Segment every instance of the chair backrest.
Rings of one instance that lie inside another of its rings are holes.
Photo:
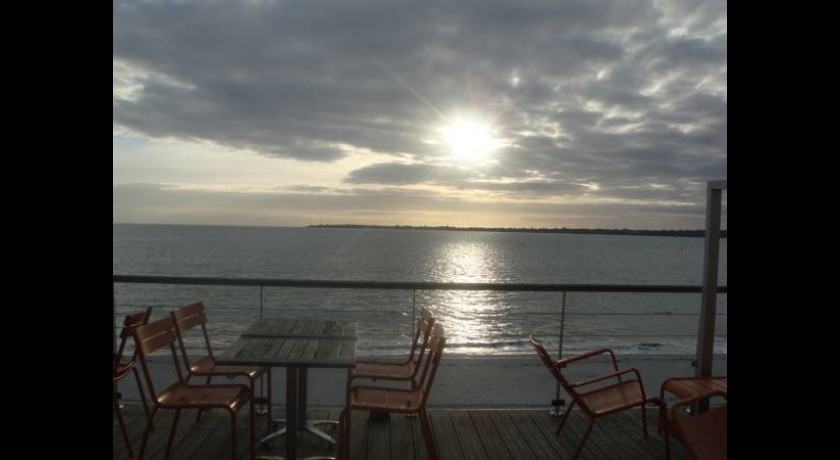
[[[124,318],[123,327],[120,333],[120,343],[114,356],[113,369],[116,372],[121,363],[123,354],[127,343],[128,338],[132,336],[134,328],[147,324],[151,313],[152,307],[150,306],[143,310],[130,313]],[[136,348],[129,362],[134,362],[137,355],[137,351]]]
[[[589,410],[588,406],[579,398],[576,390],[571,384],[571,383],[563,374],[560,368],[545,349],[541,343],[534,335],[530,335],[529,340],[531,344],[535,349],[543,364],[547,367],[550,372],[558,381],[567,393],[584,409]]]
[[[686,407],[690,407],[703,400],[719,397],[727,402],[727,392],[720,390],[715,390],[710,392],[703,393],[676,401],[671,406],[669,410],[670,427],[676,436],[684,445],[692,459],[713,459],[726,458],[727,446],[727,404],[712,408],[705,412],[688,416],[682,416],[677,413]]]
[[[540,359],[550,372],[559,382],[565,386],[569,383],[558,367],[556,366],[554,361],[538,339],[534,335],[530,335],[529,340],[531,344],[535,349]]]
[[[203,335],[203,339],[207,354],[210,358],[215,360],[210,343],[209,336],[206,326],[207,319],[203,302],[199,301],[189,305],[175,309],[171,313],[184,362],[186,369],[190,369],[190,362],[186,347],[184,338],[187,332],[194,328],[199,327]]]
[[[410,353],[409,359],[414,361],[415,365],[415,374],[417,369],[422,361],[425,351],[428,346],[429,341],[435,321],[435,319],[427,308],[421,307],[419,314],[416,320],[414,336]]]
[[[156,404],[158,403],[157,393],[155,389],[152,376],[149,370],[147,359],[150,354],[165,347],[169,346],[179,382],[184,382],[184,377],[180,366],[178,362],[175,344],[177,338],[174,326],[174,320],[170,317],[163,318],[135,328],[133,332],[135,340],[136,348],[151,397]]]
[[[441,323],[434,324],[429,343],[428,351],[418,386],[418,388],[422,388],[422,396],[421,407],[425,407],[442,355],[446,342],[445,331]]]

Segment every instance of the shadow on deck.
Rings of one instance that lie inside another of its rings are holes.
[[[570,459],[586,428],[586,420],[575,409],[560,436],[553,434],[559,419],[551,417],[545,409],[439,409],[430,411],[431,421],[442,460],[467,459]],[[351,440],[351,458],[377,460],[427,459],[418,419],[396,414],[381,420],[369,419],[366,411],[353,411]],[[663,437],[657,434],[657,409],[648,407],[648,439],[643,438],[639,411],[632,410],[606,417],[597,422],[580,458],[585,459],[660,459],[665,457]],[[216,410],[205,413],[197,425],[195,410],[184,410],[181,415],[171,457],[178,460],[231,459],[228,412]],[[144,459],[163,459],[174,411],[159,411]],[[146,421],[141,405],[127,402],[123,410],[136,458],[139,450]],[[301,433],[299,457],[321,455],[336,456],[336,448],[306,433]],[[242,410],[238,422],[238,458],[247,460],[247,410]],[[284,455],[286,438],[281,437],[257,446],[257,455]],[[128,455],[115,417],[113,417],[113,459],[127,459]],[[337,419],[338,409],[312,409],[310,417]],[[672,441],[672,459],[689,458],[680,444]],[[257,416],[257,440],[266,432],[265,416]],[[325,431],[335,437],[335,427],[326,425]]]

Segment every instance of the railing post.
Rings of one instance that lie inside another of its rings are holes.
[[[117,346],[117,337],[116,330],[117,328],[116,313],[115,282],[113,282],[112,285],[113,307],[112,312],[113,328],[112,326],[113,340],[113,352],[112,356],[116,356]],[[118,391],[118,385],[115,380],[113,383],[113,391],[115,395]]]
[[[558,350],[558,360],[562,358],[563,347],[564,329],[565,321],[566,299],[567,291],[564,290],[562,295],[561,312],[561,320]],[[560,383],[555,381],[556,387],[555,398],[552,402],[553,408],[551,414],[553,416],[560,416],[560,406],[563,402],[560,397]]]
[[[704,255],[703,278],[703,287],[701,299],[701,309],[695,360],[697,364],[694,375],[698,377],[711,376],[712,370],[717,294],[716,296],[719,258],[719,246],[721,219],[722,190],[726,188],[726,181],[719,182],[708,182],[707,190],[706,229]]]
[[[264,310],[263,301],[263,292],[264,286],[262,285],[260,285],[260,304],[259,302],[260,307],[260,311],[259,318],[262,319],[263,319],[263,308]]]
[[[701,299],[701,307],[695,361],[697,365],[694,376],[701,377],[711,376],[714,356],[715,321],[717,298],[720,229],[721,222],[722,191],[728,187],[726,181],[708,182],[707,188],[706,228],[705,239],[703,276],[703,285]],[[698,412],[705,412],[708,408],[708,399],[700,402]]]
[[[412,289],[412,314],[411,318],[412,332],[412,338],[417,334],[416,327],[416,320],[417,316],[416,311],[416,289]]]

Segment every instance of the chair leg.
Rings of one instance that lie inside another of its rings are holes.
[[[670,460],[671,456],[670,447],[670,438],[669,427],[668,422],[667,407],[663,399],[658,400],[659,408],[659,430],[664,438],[665,452],[665,456],[666,460]]]
[[[198,411],[196,419],[196,423],[198,423],[199,422],[204,409],[198,409]],[[210,385],[212,377],[212,376],[207,375],[206,385]]]
[[[592,431],[594,425],[595,419],[591,417],[587,430],[579,444],[578,448],[573,457],[573,460],[576,460],[579,456],[588,438]]]
[[[118,399],[114,395],[113,401],[115,410],[120,427],[121,431],[123,435],[125,444],[129,454],[129,457],[133,457],[133,453],[129,437],[127,430],[119,405]]]
[[[430,422],[427,412],[423,408],[418,415],[420,419],[428,456],[429,460],[438,460],[439,457]]]
[[[150,415],[150,412],[141,380],[137,366],[133,366],[133,370],[138,388],[142,403],[143,403],[145,415],[148,419]]]
[[[251,378],[249,375],[248,377],[250,385],[251,399],[250,405],[254,406],[257,404],[256,400],[258,392],[257,393],[258,381],[261,378]],[[267,423],[267,428],[269,432],[271,428],[271,422],[270,411],[266,407]],[[263,389],[265,385],[265,381],[261,381],[259,387]],[[271,406],[268,402],[264,402],[263,405],[269,407]],[[264,389],[261,393],[265,393]]]
[[[254,460],[256,454],[255,449],[256,442],[255,439],[255,409],[253,404],[251,404],[249,419],[249,459]]]
[[[165,459],[169,459],[170,454],[174,439],[181,410],[182,409],[176,409],[176,410],[170,433],[169,440],[168,439],[165,455]]]
[[[564,413],[559,423],[555,433],[557,435],[559,435],[569,416],[575,404],[575,401],[572,401],[571,403]]]
[[[144,435],[139,454],[138,455],[138,460],[142,460],[144,454],[148,439],[149,435],[153,428],[153,421],[155,416],[157,412],[157,406],[152,408],[151,415],[147,421],[147,426]]]
[[[266,404],[267,406],[267,424],[269,431],[272,423],[272,399],[271,376],[271,368],[268,368],[265,375],[265,378],[267,386],[266,394],[267,400]]]
[[[647,425],[646,420],[646,410],[644,402],[641,407],[642,423],[643,434],[645,439],[649,438],[648,437]]]
[[[229,410],[231,423],[231,448],[232,460],[237,460],[237,444],[236,421],[236,411],[233,410]],[[250,405],[253,411],[253,399]]]
[[[338,426],[339,437],[338,456],[339,460],[347,460],[349,457],[349,445],[350,419],[349,414],[350,412],[346,406],[339,414],[339,428]]]

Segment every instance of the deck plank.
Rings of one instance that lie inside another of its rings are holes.
[[[490,411],[484,410],[475,410],[470,412],[470,416],[483,446],[488,456],[493,459],[508,459],[512,460],[512,457],[490,417]]]
[[[351,411],[351,420],[349,457],[353,460],[364,460],[368,458],[368,445],[369,423],[367,415],[367,411]]]
[[[403,414],[390,414],[390,421],[391,438],[390,449],[390,459],[418,459],[418,450],[421,459],[423,454],[423,446],[416,446],[415,441],[415,429],[420,430],[416,417],[411,418]]]
[[[539,458],[531,447],[525,441],[519,432],[508,412],[504,411],[492,411],[487,411],[499,434],[502,441],[513,459],[518,460],[530,460],[535,458]]]
[[[463,452],[452,421],[450,415],[452,411],[433,411],[429,413],[439,453],[442,459],[446,460],[451,459],[462,459],[466,457]],[[425,449],[424,445],[420,445],[417,449]],[[424,442],[421,437],[420,444]],[[426,457],[417,457],[421,459]]]
[[[546,409],[482,410],[438,410],[430,410],[432,428],[442,460],[483,460],[491,458],[534,459],[571,458],[586,428],[587,419],[574,410],[560,436],[554,434],[559,419],[549,416]],[[351,431],[351,460],[428,459],[418,419],[395,414],[385,419],[368,422],[368,411],[353,411]],[[603,418],[598,421],[582,452],[581,459],[660,459],[664,457],[664,439],[656,431],[656,410],[648,410],[649,438],[642,437],[638,410],[630,410]],[[200,423],[195,423],[196,410],[184,410],[181,415],[171,458],[188,459],[230,459],[229,414],[219,409],[204,414]],[[156,460],[163,458],[174,411],[159,411],[146,451],[145,459]],[[128,402],[123,411],[136,455],[143,437],[146,421],[141,404]],[[300,437],[299,455],[336,455],[336,449],[322,440],[305,434]],[[239,412],[237,422],[237,456],[240,460],[248,458],[247,408]],[[116,418],[113,417],[113,459],[128,459]],[[257,454],[284,455],[286,437],[280,437],[264,446],[257,445]],[[339,409],[312,408],[309,415],[314,418],[337,419]],[[689,458],[682,446],[676,441],[672,443],[672,458],[680,460]],[[256,422],[258,439],[265,433],[265,416],[258,416]],[[337,437],[337,428],[328,425],[324,431]]]
[[[484,448],[480,438],[467,411],[456,410],[451,412],[451,420],[463,454],[465,460],[488,460],[489,458]]]
[[[391,456],[390,441],[390,417],[395,417],[391,414],[388,418],[376,417],[368,417],[368,458],[372,458],[390,460]],[[353,411],[366,415],[370,413],[367,411]]]
[[[534,453],[534,458],[560,458],[560,451],[555,448],[556,439],[552,433],[547,434],[540,430],[531,417],[528,411],[510,411],[509,416],[512,423],[517,429],[524,442],[530,446]],[[543,411],[547,414],[547,410]]]

